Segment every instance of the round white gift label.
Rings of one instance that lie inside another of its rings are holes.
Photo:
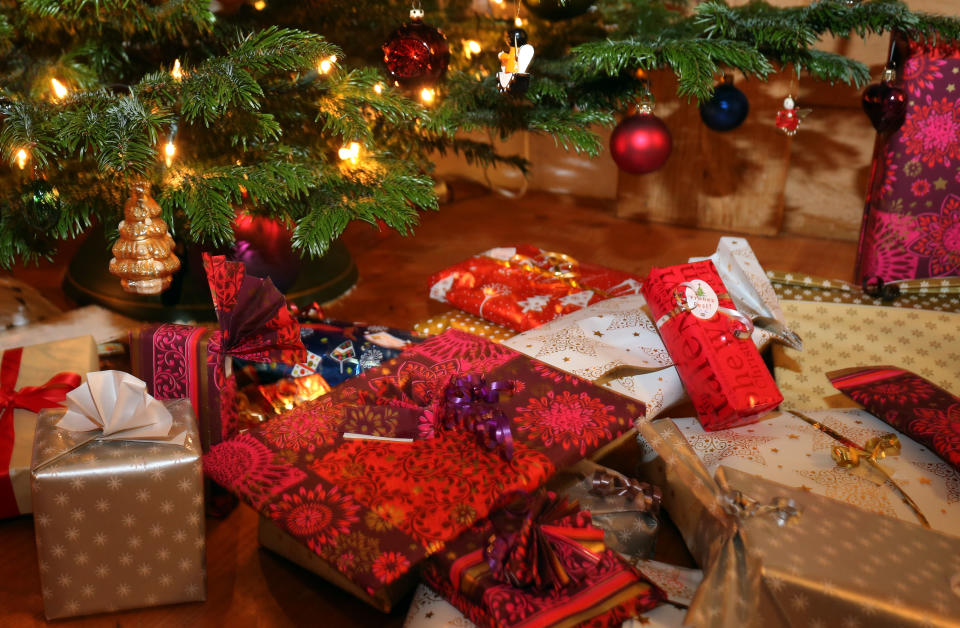
[[[719,300],[716,293],[704,280],[694,279],[689,282],[685,287],[685,294],[687,305],[690,311],[695,317],[703,319],[710,319],[717,313],[719,306]]]

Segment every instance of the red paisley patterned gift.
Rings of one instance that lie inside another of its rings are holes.
[[[904,124],[892,133],[878,135],[861,230],[856,274],[859,281],[880,279],[883,283],[898,280],[960,275],[960,174],[957,167],[960,162],[960,92],[955,91],[960,64],[960,42],[941,40],[934,44],[911,41],[897,35],[894,39],[894,62],[900,70],[897,86],[905,91],[908,99]]]
[[[701,425],[708,431],[725,429],[757,421],[762,414],[777,407],[784,400],[756,347],[750,339],[752,323],[736,311],[733,303],[712,262],[708,260],[663,268],[653,268],[643,286],[643,293],[650,307],[656,325],[695,408]]]
[[[519,332],[534,328],[554,319],[605,299],[639,293],[642,280],[637,276],[596,265],[580,262],[564,254],[548,252],[527,244],[514,247],[502,247],[489,250],[435,274],[429,280],[431,298],[452,304],[462,310]]]
[[[401,356],[344,383],[325,395],[212,448],[205,458],[205,473],[258,510],[272,529],[281,529],[291,549],[283,554],[312,569],[384,611],[416,583],[415,566],[479,520],[484,519],[503,495],[515,490],[534,491],[558,468],[566,467],[622,435],[644,411],[643,405],[560,373],[500,345],[463,332],[449,330],[405,351]],[[510,382],[509,390],[490,402],[497,405],[509,422],[512,434],[512,456],[480,443],[475,433],[445,424],[445,397],[453,378],[482,373],[486,382]],[[348,439],[344,433],[357,433],[378,438]]]
[[[927,447],[960,473],[960,398],[924,378],[909,371],[891,366],[871,366],[844,369],[826,373],[833,386],[858,403],[868,412]]]
[[[234,401],[237,386],[230,372],[230,356],[259,362],[278,361],[295,363],[305,359],[305,350],[300,339],[299,325],[286,308],[285,299],[269,280],[246,275],[244,264],[226,260],[224,256],[204,256],[204,263],[220,329],[178,324],[155,324],[142,327],[130,333],[131,366],[133,374],[147,383],[149,393],[158,399],[189,398],[197,415],[203,450],[236,433],[237,425]]]

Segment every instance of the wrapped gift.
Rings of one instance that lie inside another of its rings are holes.
[[[775,408],[783,399],[754,344],[749,339],[753,326],[750,320],[736,310],[733,303],[711,260],[652,270],[643,285],[643,291],[659,331],[702,423],[707,430],[720,429],[755,421],[764,413]]]
[[[348,381],[323,396],[211,449],[204,462],[207,474],[252,505],[288,537],[293,545],[340,576],[333,581],[384,611],[415,584],[413,568],[475,522],[484,518],[502,495],[516,489],[534,490],[554,472],[591,454],[631,429],[633,420],[644,413],[642,404],[617,396],[484,339],[451,329],[407,350],[398,358]],[[484,372],[486,383],[476,380]]]
[[[960,599],[953,590],[960,567],[960,538],[924,528],[916,524],[872,513],[804,489],[787,486],[721,465],[712,478],[673,423],[662,421],[640,426],[641,435],[655,457],[644,466],[649,476],[664,484],[664,504],[698,562],[704,566],[704,580],[693,598],[684,625],[733,627],[752,626],[776,627],[843,624],[871,626],[959,626]]]
[[[66,410],[46,410],[39,418],[33,451],[32,486],[35,514],[35,529],[45,615],[50,619],[205,599],[205,554],[204,509],[199,437],[190,402],[183,400],[161,402],[147,396],[144,383],[123,372],[105,371],[88,374],[88,384],[69,394]]]
[[[927,380],[907,370],[889,366],[849,368],[826,373],[833,386],[863,406],[868,412],[908,435],[914,440],[926,446],[956,471],[960,472],[960,398]],[[953,355],[951,359],[955,367],[960,361],[960,356]],[[955,530],[960,530],[960,521],[956,522]]]
[[[147,325],[130,333],[131,372],[146,382],[150,393],[158,399],[189,398],[198,419],[203,450],[237,432],[235,400],[236,382],[232,375],[232,357],[252,361],[274,361],[294,364],[305,360],[305,356],[298,325],[287,310],[285,300],[269,280],[247,275],[243,263],[227,261],[223,256],[205,256],[204,263],[219,324],[218,330],[198,326],[163,323]]]
[[[605,546],[633,561],[643,560],[653,556],[659,525],[658,517],[662,496],[659,488],[590,461],[585,460],[559,473],[548,485],[579,505],[582,509],[590,512],[593,525],[603,530]]]
[[[666,596],[603,544],[603,531],[590,525],[590,513],[578,509],[577,504],[551,493],[542,492],[532,495],[524,495],[505,509],[472,527],[424,564],[423,579],[478,625],[494,627],[535,626],[569,626],[589,621],[592,626],[619,626],[626,620],[661,603]]]
[[[897,364],[913,371],[942,387],[948,387],[959,379],[957,365],[960,361],[960,314],[866,305],[796,301],[783,301],[782,306],[793,327],[804,339],[804,351],[796,351],[787,347],[773,346],[774,376],[787,404],[796,408],[858,407],[855,402],[845,397],[832,387],[826,373],[853,364]]]
[[[642,295],[631,295],[602,301],[504,341],[507,346],[563,370],[643,402],[647,409],[647,418],[653,418],[663,411],[687,398],[681,379],[649,313],[646,300]],[[752,304],[753,309],[784,325],[784,318],[775,295],[746,240],[735,238],[722,238],[713,257],[726,268],[731,279],[730,293],[738,300]],[[759,349],[765,347],[776,336],[757,326],[751,337]]]
[[[4,350],[0,359],[0,518],[11,517],[32,512],[30,490],[30,461],[38,412],[45,408],[56,407],[65,399],[67,392],[81,384],[87,372],[98,370],[98,362],[96,346],[91,336]]]
[[[789,412],[776,413],[753,425],[706,433],[694,418],[673,419],[680,432],[709,472],[713,473],[721,464],[789,486],[802,488],[875,513],[915,523],[919,521],[917,514],[903,498],[904,493],[913,501],[932,528],[948,533],[960,531],[960,474],[942,461],[932,452],[909,437],[892,429],[882,421],[862,410],[852,409],[834,409],[796,414]],[[887,451],[880,464],[893,480],[870,469],[865,459],[855,467],[835,458],[835,449],[847,446],[830,433],[836,434],[865,450],[867,443],[895,435],[900,448],[899,452]],[[818,427],[803,418],[814,420]]]
[[[944,37],[914,40],[901,33],[894,35],[889,66],[901,71],[894,84],[906,93],[907,101],[902,126],[877,135],[859,241],[856,274],[858,280],[877,278],[885,282],[902,279],[960,276],[960,259],[955,238],[960,219],[960,181],[956,177],[957,144],[954,117],[960,98],[956,91],[956,75],[960,70],[960,42]]]
[[[634,275],[578,261],[564,254],[548,252],[530,245],[492,249],[437,273],[430,277],[430,297],[441,302],[449,303],[467,312],[519,332],[534,328],[544,323],[607,298],[639,293],[641,279]]]
[[[950,277],[931,279],[903,280],[868,284],[866,288],[840,280],[817,277],[804,274],[770,270],[767,275],[780,299],[861,305],[868,305],[941,311],[956,313],[960,312],[960,277]]]
[[[268,362],[251,362],[241,358],[234,358],[234,369],[242,369],[259,384],[269,384],[288,377],[298,378],[316,374],[321,375],[329,387],[335,387],[344,381],[399,355],[410,343],[420,342],[420,338],[409,332],[377,325],[370,325],[362,323],[349,323],[331,320],[311,320],[307,317],[299,317],[300,337],[306,351],[306,357],[298,363]]]
[[[456,329],[487,338],[495,342],[502,342],[515,335],[515,332],[507,328],[462,311],[456,310],[451,310],[441,314],[427,318],[414,324],[413,331],[423,337],[427,337],[439,334],[448,329]]]

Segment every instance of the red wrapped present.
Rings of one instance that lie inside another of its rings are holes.
[[[749,339],[753,326],[750,320],[737,312],[712,262],[708,260],[652,270],[643,285],[643,293],[650,307],[657,327],[695,408],[700,422],[706,430],[719,430],[754,422],[764,413],[778,407],[783,398],[756,347]]]
[[[203,450],[237,432],[237,424],[234,403],[236,384],[231,372],[231,357],[260,362],[276,361],[294,363],[305,359],[305,351],[300,338],[299,326],[287,309],[283,295],[275,288],[270,280],[247,275],[243,263],[227,261],[225,257],[204,255],[204,264],[219,324],[218,330],[198,326],[163,323],[148,325],[130,332],[131,373],[147,383],[148,393],[160,400],[186,398],[190,400],[198,419]]]
[[[826,374],[835,388],[863,406],[865,410],[927,447],[960,473],[960,398],[926,379],[909,371],[891,366],[851,367]]]
[[[205,458],[206,474],[248,502],[284,534],[291,557],[384,611],[416,583],[414,566],[489,513],[502,496],[516,489],[533,491],[556,470],[574,463],[624,434],[644,411],[643,405],[537,362],[501,345],[453,329],[406,350],[401,356],[344,383],[323,396],[212,448]]]
[[[514,504],[475,525],[426,562],[422,573],[425,580],[477,625],[493,628],[541,628],[587,624],[594,627],[619,627],[625,621],[665,601],[664,593],[642,577],[604,544],[604,532],[590,524],[590,512],[580,511],[576,502],[571,503],[550,493],[539,492],[535,495],[521,495]]]
[[[429,280],[431,298],[452,304],[462,310],[519,332],[534,328],[561,316],[608,298],[639,293],[642,281],[637,276],[591,264],[581,263],[566,255],[544,251],[536,247],[524,244],[514,247],[495,248],[434,274]]]

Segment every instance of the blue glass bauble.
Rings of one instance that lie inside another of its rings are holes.
[[[716,87],[710,100],[700,106],[701,118],[708,128],[720,132],[730,131],[740,126],[747,116],[749,109],[749,103],[745,94],[732,84],[724,83]]]

